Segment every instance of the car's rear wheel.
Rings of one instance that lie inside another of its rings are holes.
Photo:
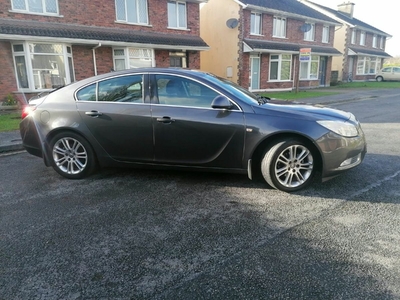
[[[51,163],[54,170],[64,177],[72,179],[78,179],[83,178],[91,174],[94,170],[96,166],[96,161],[94,153],[89,143],[79,135],[72,132],[67,132],[63,133],[60,133],[53,137],[50,143],[51,154],[50,157]]]
[[[378,76],[377,78],[376,76],[376,81],[381,82],[383,81],[383,77],[382,76]]]
[[[294,138],[288,140],[280,141],[267,149],[261,161],[261,172],[264,179],[271,187],[287,192],[293,192],[306,187],[311,182],[316,170],[314,163],[314,158],[312,150],[305,143],[300,140]]]

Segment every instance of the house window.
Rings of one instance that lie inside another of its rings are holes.
[[[281,17],[274,16],[273,23],[273,37],[277,37],[284,38],[286,37],[286,19]]]
[[[356,44],[356,36],[357,32],[354,28],[352,31],[351,42],[351,44]]]
[[[251,13],[251,26],[250,33],[252,34],[261,35],[262,29],[261,30],[261,25],[262,15],[257,13]]]
[[[372,47],[375,48],[377,47],[377,37],[375,34],[373,37]]]
[[[148,17],[147,0],[116,0],[115,4],[116,6],[116,17],[117,21],[119,21],[136,24],[148,24]]]
[[[300,64],[300,79],[305,80],[309,80],[318,79],[319,61],[319,56],[315,55],[311,55],[311,59],[308,61],[301,61]]]
[[[168,3],[168,27],[173,28],[187,29],[187,21],[186,6],[186,2],[170,1]]]
[[[324,43],[328,43],[329,41],[329,35],[330,27],[328,25],[324,25],[323,27],[322,38],[322,42]]]
[[[116,48],[113,50],[114,68],[116,70],[120,70],[136,68],[147,67],[153,67],[155,66],[153,49],[139,48]]]
[[[382,35],[380,38],[380,49],[384,49],[384,38]]]
[[[12,10],[25,12],[37,14],[48,14],[53,15],[58,14],[58,0],[12,0]]]
[[[63,86],[74,81],[73,65],[72,58],[72,50],[69,45],[59,44],[35,43],[22,43],[18,44],[13,44],[13,54],[19,89],[25,89],[35,91],[50,89],[52,89]]]
[[[315,35],[315,24],[311,23],[306,23],[310,28],[309,30],[304,33],[304,40],[309,41],[314,41]]]
[[[360,45],[365,46],[366,37],[366,33],[365,32],[361,32],[360,37]]]
[[[270,56],[270,63],[269,80],[271,81],[275,81],[273,80],[279,81],[290,80],[291,74],[291,62],[292,56],[289,54],[274,54]]]
[[[187,61],[186,52],[180,52],[176,51],[178,52],[169,52],[170,63],[170,67],[174,67],[187,68]]]
[[[357,74],[360,75],[376,74],[377,71],[381,69],[381,64],[380,59],[376,58],[378,57],[359,56],[358,58],[357,65]]]

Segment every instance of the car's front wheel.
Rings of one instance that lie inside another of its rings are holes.
[[[378,76],[377,78],[376,76],[376,81],[381,82],[383,81],[383,77],[382,76]]]
[[[94,170],[96,166],[96,161],[94,153],[89,143],[79,135],[72,132],[67,132],[63,133],[60,133],[53,137],[50,143],[51,152],[50,157],[51,163],[54,170],[64,177],[72,179],[78,179],[83,178],[91,174]]]
[[[311,182],[315,172],[314,158],[312,150],[302,141],[295,139],[288,139],[290,140],[279,141],[271,147],[267,149],[262,158],[261,163],[261,172],[264,179],[271,187],[287,192],[293,192],[301,189],[307,186]]]

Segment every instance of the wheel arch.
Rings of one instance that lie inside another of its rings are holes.
[[[298,139],[303,142],[309,147],[312,152],[314,156],[315,166],[318,173],[322,172],[323,165],[323,161],[321,153],[317,145],[313,142],[311,138],[302,134],[293,132],[281,132],[268,136],[257,145],[253,152],[251,156],[252,162],[251,169],[252,167],[253,176],[256,178],[260,178],[261,174],[260,166],[262,157],[266,150],[270,148],[277,143],[281,141],[291,139],[289,138],[294,138]]]
[[[69,132],[73,133],[80,136],[82,138],[89,144],[92,149],[93,152],[95,157],[96,163],[99,163],[98,159],[98,155],[96,151],[90,142],[88,138],[79,131],[76,130],[70,127],[61,127],[53,130],[47,134],[45,141],[46,149],[45,162],[46,166],[50,166],[51,165],[47,155],[51,155],[50,143],[53,138],[60,133]]]

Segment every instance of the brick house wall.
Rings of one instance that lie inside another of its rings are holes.
[[[167,0],[148,0],[148,10],[149,26],[143,25],[125,24],[121,22],[116,22],[116,15],[115,2],[111,0],[58,0],[59,16],[39,15],[24,13],[12,12],[11,0],[0,0],[0,18],[6,19],[35,21],[68,24],[126,29],[130,30],[171,34],[199,36],[200,31],[199,18],[199,3],[186,2],[187,14],[187,30],[168,29],[167,6]],[[13,61],[11,43],[7,41],[0,41],[0,54],[2,58],[2,64],[3,74],[9,74],[6,76],[0,76],[0,103],[11,92],[19,97],[17,82]],[[70,42],[72,49],[74,73],[76,81],[95,75],[95,67],[93,63],[93,53],[92,49],[95,45],[76,45]],[[113,69],[113,55],[111,46],[101,46],[95,50],[97,74],[103,74],[109,72]],[[154,49],[156,67],[170,67],[169,51]],[[198,51],[187,51],[187,62],[189,68],[200,69],[200,55]],[[37,93],[28,93],[25,95],[28,99]],[[15,76],[8,76],[12,74]]]
[[[320,23],[315,23],[315,36],[314,41],[308,41],[304,40],[304,34],[299,28],[304,24],[304,20],[298,20],[287,18],[286,30],[286,38],[281,38],[273,37],[273,15],[262,13],[262,35],[254,35],[250,34],[251,11],[241,8],[241,18],[242,22],[240,23],[242,35],[239,39],[241,42],[245,38],[256,40],[264,40],[285,43],[296,43],[304,45],[316,46],[333,47],[333,39],[335,31],[334,26],[330,26],[329,39],[328,43],[322,43],[323,28],[324,24]],[[270,53],[264,53],[260,55],[260,89],[288,89],[293,88],[297,77],[297,73],[299,69],[299,55],[292,55],[292,68],[291,79],[294,81],[286,82],[282,81],[278,82],[273,81],[269,82],[269,77]],[[238,83],[242,86],[246,88],[250,87],[250,81],[249,77],[250,69],[250,54],[239,51],[240,63],[238,78],[239,77]],[[320,80],[299,80],[299,87],[303,88],[310,87],[316,87],[320,86]],[[331,66],[332,58],[328,56],[325,84],[329,86],[331,78]]]
[[[148,14],[150,26],[145,26],[129,24],[124,24],[119,22],[115,22],[116,17],[115,2],[112,0],[78,0],[68,1],[58,0],[59,12],[62,17],[56,16],[48,16],[11,12],[11,0],[0,0],[0,18],[8,18],[24,20],[28,19],[35,21],[85,25],[90,26],[108,27],[146,31],[169,33],[177,33],[177,30],[167,28],[168,23],[167,18],[167,1],[153,0],[148,0]],[[187,26],[189,30],[179,30],[179,34],[188,35],[199,35],[199,4],[195,3],[187,2],[187,18],[188,22]]]

